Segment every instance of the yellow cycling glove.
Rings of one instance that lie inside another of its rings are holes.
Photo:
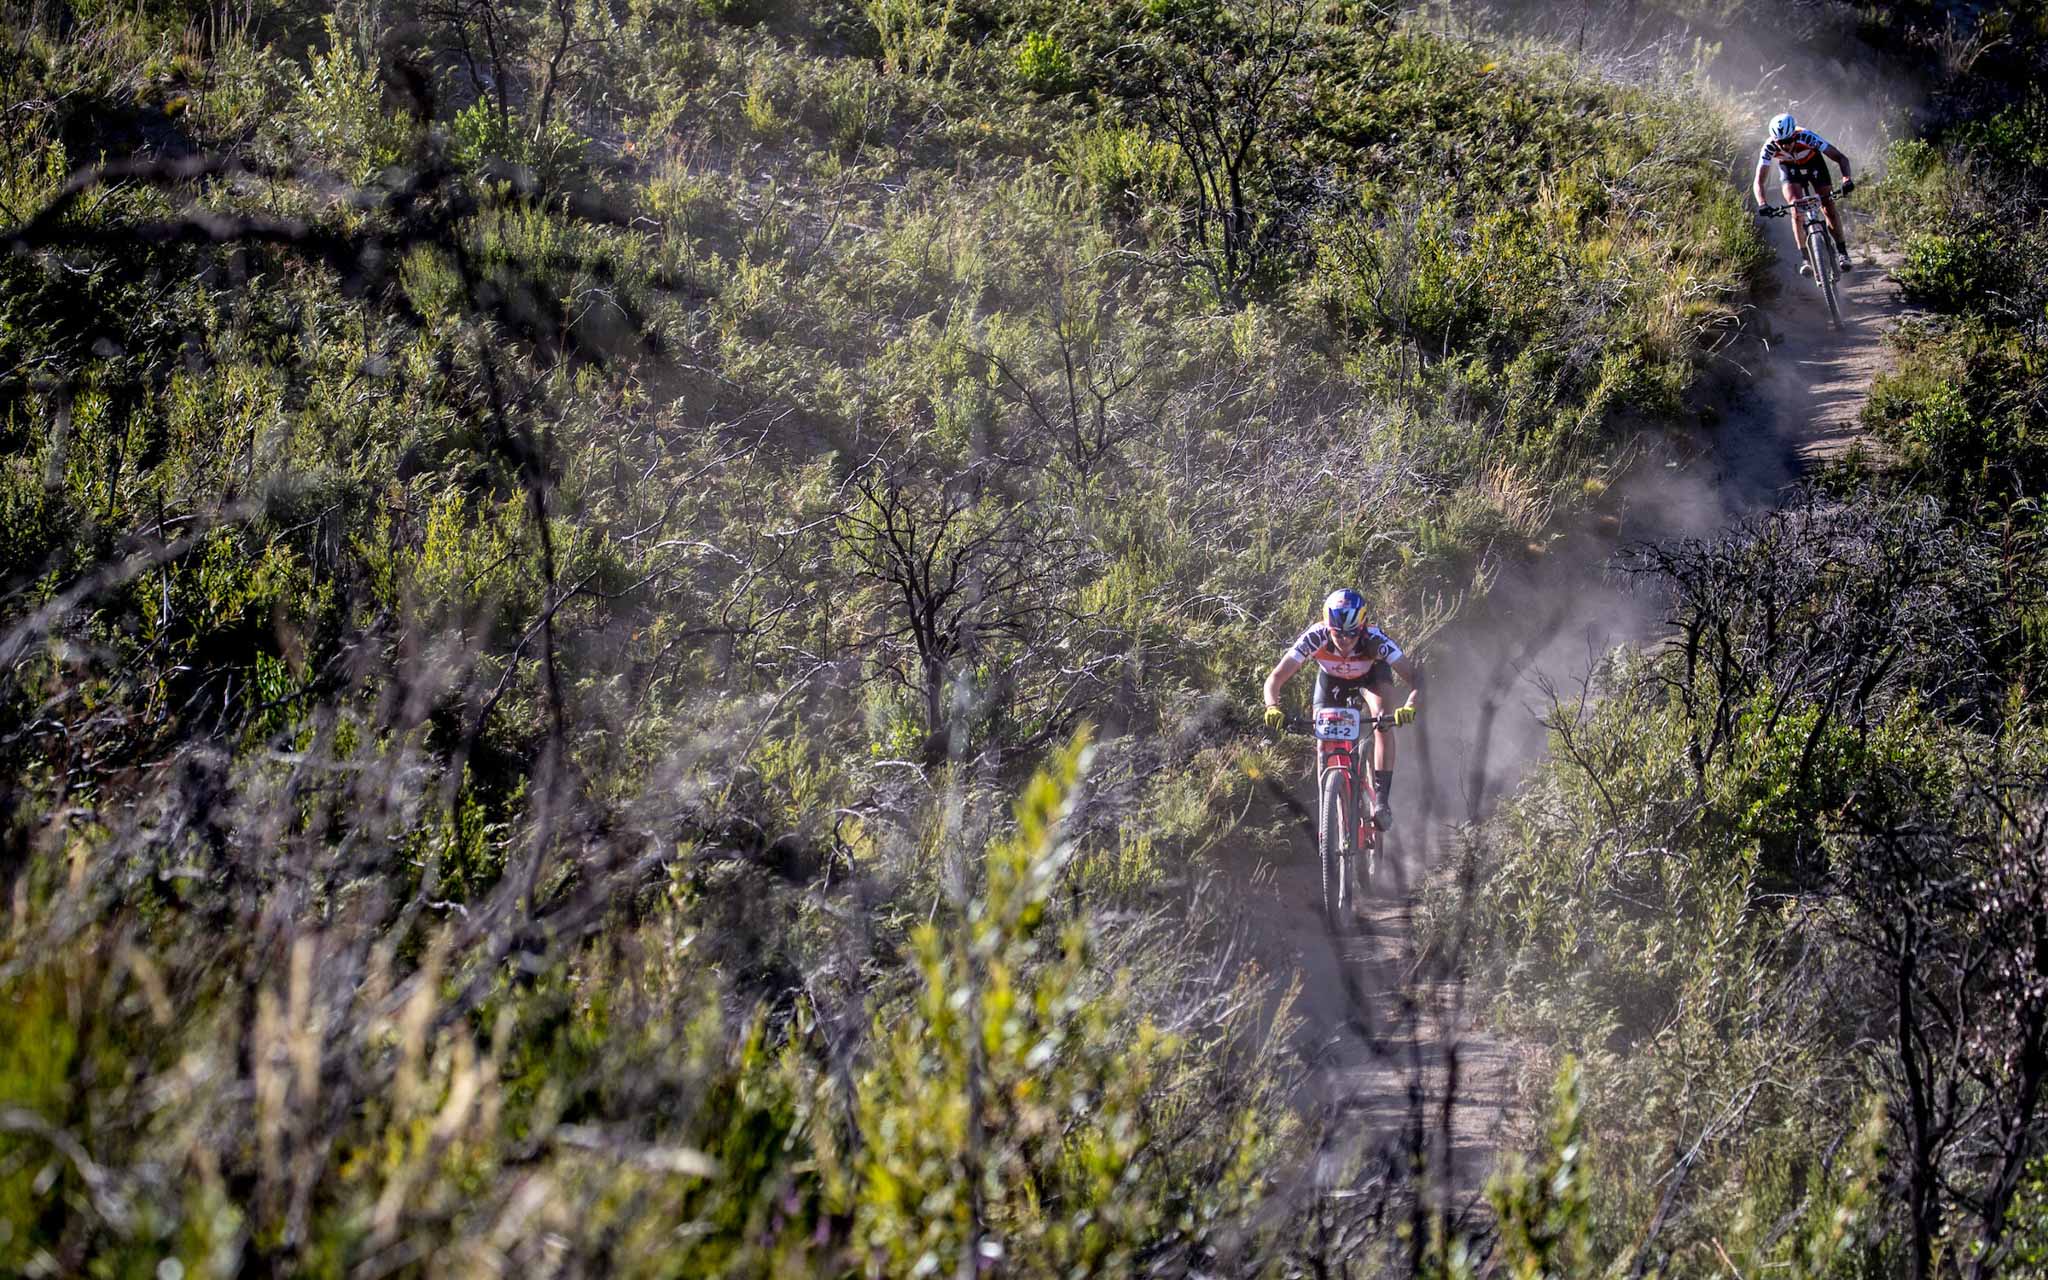
[[[1270,731],[1277,732],[1283,728],[1285,723],[1285,715],[1281,708],[1274,706],[1266,706],[1264,713],[1264,721],[1266,726]]]
[[[1404,726],[1413,722],[1417,716],[1417,708],[1405,705],[1396,709],[1394,713],[1394,721],[1397,726]]]

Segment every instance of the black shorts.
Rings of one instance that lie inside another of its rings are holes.
[[[1314,688],[1313,706],[1317,708],[1328,706],[1363,706],[1360,692],[1367,689],[1383,697],[1393,693],[1393,678],[1388,664],[1382,661],[1374,664],[1364,676],[1353,679],[1333,677],[1319,667]]]
[[[1825,159],[1817,154],[1812,161],[1803,165],[1786,165],[1781,163],[1779,174],[1781,185],[1802,185],[1824,195],[1832,191],[1832,181]]]

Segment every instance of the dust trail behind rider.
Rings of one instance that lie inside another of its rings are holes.
[[[1313,706],[1356,706],[1362,696],[1367,713],[1375,717],[1385,714],[1384,699],[1393,693],[1392,674],[1398,674],[1412,688],[1407,703],[1394,712],[1397,725],[1411,723],[1418,711],[1422,680],[1420,671],[1407,659],[1403,650],[1381,630],[1368,624],[1363,596],[1351,587],[1333,591],[1324,601],[1322,621],[1311,625],[1288,648],[1264,681],[1266,725],[1277,730],[1286,720],[1278,705],[1280,690],[1304,664],[1312,660],[1318,664]],[[1373,789],[1376,794],[1373,822],[1383,830],[1391,823],[1389,793],[1396,752],[1392,733],[1382,728],[1375,733]]]
[[[1790,112],[1773,117],[1759,155],[1753,193],[1760,212],[1770,208],[1765,191],[1765,178],[1774,163],[1779,171],[1782,194],[1788,206],[1810,194],[1818,194],[1838,258],[1839,270],[1848,272],[1852,265],[1846,245],[1841,217],[1834,201],[1827,161],[1832,159],[1841,170],[1843,195],[1855,189],[1848,157],[1819,134],[1801,127]],[[1800,275],[1812,276],[1806,253],[1808,235],[1803,218],[1793,217],[1793,229],[1800,251]]]

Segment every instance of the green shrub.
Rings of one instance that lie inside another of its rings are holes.
[[[871,66],[850,62],[836,67],[825,75],[818,100],[823,112],[823,131],[843,154],[853,154],[873,139],[887,136],[898,92],[898,82],[878,74]]]
[[[289,63],[268,48],[252,43],[246,38],[235,38],[222,42],[209,61],[204,85],[193,96],[189,119],[197,130],[211,138],[232,141],[255,135],[268,115],[278,109],[291,82]]]
[[[486,97],[478,99],[457,113],[450,130],[451,153],[456,162],[473,169],[495,160],[512,160],[523,151],[518,128],[512,120],[502,115],[493,101]]]
[[[1488,1186],[1488,1196],[1500,1224],[1500,1262],[1515,1280],[1562,1280],[1591,1273],[1592,1216],[1589,1190],[1590,1178],[1578,1061],[1567,1055],[1558,1070],[1538,1166],[1512,1158]]]
[[[326,48],[308,50],[308,70],[299,82],[289,142],[294,151],[317,163],[328,165],[353,182],[366,182],[399,162],[407,147],[410,133],[404,122],[383,109],[376,66],[364,58],[350,35],[344,34],[330,15],[325,23]]]
[[[2041,1280],[2048,1275],[2048,1155],[2035,1159],[2027,1168],[2017,1197],[2011,1211],[2011,1254],[2006,1273],[2016,1280]]]
[[[1143,128],[1105,124],[1076,133],[1067,145],[1063,159],[1068,172],[1092,192],[1104,208],[1129,218],[1176,196],[1186,174],[1176,151],[1169,145],[1155,139]]]
[[[937,74],[952,55],[953,40],[950,31],[958,0],[862,0],[863,11],[880,43],[883,70],[890,75],[919,76]]]
[[[1062,93],[1071,89],[1075,82],[1075,67],[1073,57],[1057,37],[1047,32],[1034,31],[1027,34],[1015,53],[1018,78],[1028,87],[1043,93]]]
[[[1940,490],[1959,499],[2033,493],[2048,476],[2048,441],[2029,409],[2041,383],[2040,364],[2027,339],[1974,319],[1940,328],[1925,324],[1901,326],[1892,339],[1899,355],[1896,367],[1878,378],[1862,414],[1870,429]]]
[[[1997,167],[2002,176],[2048,171],[2048,94],[2035,82],[2022,101],[2009,104],[1988,117],[1966,121],[1951,133],[1950,143],[1970,154],[1973,160]]]
[[[1973,307],[2012,268],[2007,256],[2011,247],[1988,231],[1968,232],[1924,232],[1908,237],[1904,245],[1904,260],[1895,273],[1910,300],[1938,311],[1957,312]]]
[[[1016,831],[988,849],[982,887],[957,922],[917,928],[911,943],[921,981],[913,1002],[888,1025],[875,1027],[875,1058],[859,1080],[858,1114],[863,1141],[855,1237],[895,1274],[955,1272],[981,1239],[1001,1249],[1005,1265],[1027,1275],[1122,1270],[1171,1239],[1207,1241],[1210,1223],[1233,1219],[1256,1189],[1259,1167],[1286,1142],[1288,1127],[1260,1132],[1261,1110],[1236,1111],[1225,1090],[1215,1122],[1174,1140],[1176,1104],[1162,1108],[1152,1100],[1178,1072],[1209,1074],[1201,1048],[1159,1028],[1136,1008],[1123,984],[1092,985],[1089,924],[1055,917],[1053,894],[1075,852],[1058,830],[1088,755],[1077,741],[1034,781],[1016,806]],[[1186,1100],[1202,1096],[1185,1078]]]
[[[480,170],[494,163],[528,167],[543,187],[555,186],[584,167],[589,142],[561,119],[554,119],[538,137],[524,115],[502,113],[493,99],[482,97],[458,113],[450,129],[451,158],[467,169]]]
[[[1967,184],[1965,176],[1938,147],[1923,138],[1901,138],[1889,143],[1879,175],[1870,180],[1870,191],[1861,203],[1874,211],[1880,233],[1898,241],[1928,230],[1934,210],[1947,208],[1956,188]]]

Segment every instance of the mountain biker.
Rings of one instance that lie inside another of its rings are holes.
[[[1313,696],[1313,706],[1355,705],[1354,695],[1362,695],[1369,715],[1384,715],[1384,701],[1393,691],[1392,674],[1399,674],[1412,690],[1405,704],[1394,711],[1395,723],[1403,726],[1416,719],[1423,682],[1420,671],[1381,629],[1367,624],[1364,596],[1352,588],[1334,590],[1324,601],[1322,620],[1306,629],[1283,654],[1266,679],[1263,689],[1266,726],[1277,731],[1286,721],[1278,703],[1280,689],[1306,663],[1313,660],[1318,667]],[[1389,797],[1395,754],[1393,735],[1383,728],[1375,732],[1373,784],[1376,799],[1372,818],[1382,830],[1391,824]]]
[[[1839,270],[1851,271],[1851,261],[1846,247],[1840,215],[1835,204],[1826,160],[1832,159],[1841,170],[1843,195],[1855,188],[1848,157],[1820,135],[1799,126],[1790,112],[1774,116],[1759,155],[1753,193],[1760,212],[1771,209],[1765,197],[1765,178],[1773,163],[1778,166],[1783,196],[1788,206],[1812,193],[1818,194],[1837,253]],[[1807,232],[1803,219],[1793,218],[1794,233],[1801,252],[1800,275],[1810,277],[1813,271],[1806,258]]]

